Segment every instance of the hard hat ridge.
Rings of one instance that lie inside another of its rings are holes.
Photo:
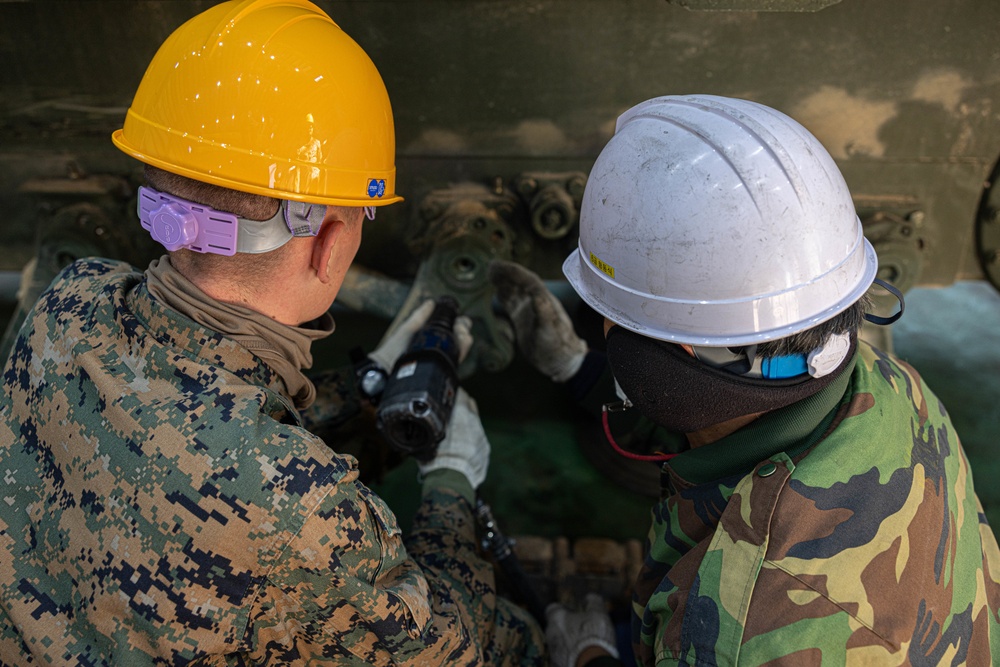
[[[249,193],[326,205],[380,206],[401,200],[395,193],[395,140],[391,109],[384,83],[369,56],[324,12],[308,0],[234,0],[214,6],[183,24],[162,44],[147,69],[121,129],[112,136],[117,147],[141,161],[182,176]]]
[[[708,95],[690,95],[686,96],[664,96],[645,101],[620,115],[616,123],[616,132],[638,118],[645,118],[670,124],[680,130],[692,133],[732,166],[733,172],[748,189],[755,184],[743,180],[756,170],[746,163],[750,160],[761,161],[760,151],[770,158],[773,165],[787,180],[796,199],[805,199],[811,196],[815,187],[804,178],[798,161],[793,157],[793,153],[809,153],[821,167],[812,176],[825,176],[830,188],[846,188],[843,178],[833,159],[825,149],[814,153],[812,147],[818,142],[800,123],[786,115],[766,106],[744,100]]]
[[[581,209],[579,248],[564,263],[564,272],[583,299],[609,319],[646,336],[683,343],[711,346],[745,345],[785,337],[829,319],[862,296],[875,277],[875,252],[864,238],[847,185],[830,155],[806,129],[784,114],[754,102],[711,96],[664,96],[641,103],[618,117],[616,132],[596,161],[588,181]]]

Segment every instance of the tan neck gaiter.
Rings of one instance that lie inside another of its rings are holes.
[[[173,267],[167,255],[151,263],[145,273],[150,294],[159,301],[184,316],[212,330],[231,338],[260,358],[282,379],[287,395],[298,409],[303,409],[314,403],[316,392],[314,385],[301,371],[311,367],[313,361],[310,348],[313,341],[329,336],[334,331],[334,321],[329,312],[302,326],[285,325],[244,306],[218,301],[208,296]]]

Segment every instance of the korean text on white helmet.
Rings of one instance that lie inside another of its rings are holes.
[[[591,172],[581,207],[579,247],[564,261],[563,272],[584,301],[613,322],[642,335],[678,343],[709,346],[747,345],[782,338],[812,327],[838,314],[863,296],[876,275],[876,252],[865,238],[847,186],[831,155],[803,126],[782,113],[754,102],[706,95],[658,97],[639,104],[619,117],[614,136],[602,151]]]

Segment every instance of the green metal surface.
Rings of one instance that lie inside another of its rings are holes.
[[[369,52],[383,74],[392,100],[397,128],[399,187],[409,201],[382,214],[362,250],[362,263],[397,276],[412,277],[417,266],[399,239],[419,220],[418,205],[430,191],[454,182],[513,183],[525,171],[587,171],[612,130],[617,113],[654,95],[695,92],[748,97],[788,112],[817,134],[839,162],[856,196],[905,202],[922,212],[922,260],[917,283],[939,285],[982,275],[974,248],[974,223],[985,180],[1000,153],[1000,78],[998,74],[1000,5],[970,0],[844,0],[816,11],[773,11],[781,8],[814,10],[824,3],[762,1],[730,4],[769,11],[697,11],[720,8],[711,2],[686,2],[687,8],[661,0],[385,1],[319,2]],[[6,66],[0,70],[0,195],[8,208],[3,233],[9,249],[0,268],[19,269],[31,253],[32,229],[45,193],[21,191],[30,180],[77,178],[85,174],[134,175],[136,164],[112,148],[108,134],[119,126],[147,62],[168,32],[212,2],[186,0],[96,0],[85,2],[0,2],[0,53]],[[566,243],[529,233],[517,260],[555,278]]]
[[[752,0],[330,0],[318,2],[371,55],[386,81],[397,126],[398,188],[408,201],[385,210],[367,228],[358,261],[371,273],[353,282],[378,286],[380,299],[346,294],[341,304],[370,314],[341,312],[337,334],[316,351],[319,366],[341,363],[355,344],[371,347],[404,299],[429,251],[413,241],[436,217],[431,209],[444,193],[484,191],[459,204],[472,206],[515,197],[509,213],[497,208],[488,225],[507,224],[503,252],[549,279],[560,279],[560,264],[575,242],[575,229],[565,216],[580,184],[539,196],[547,175],[586,173],[614,128],[615,116],[641,100],[663,94],[708,93],[748,98],[779,108],[799,120],[827,146],[846,176],[867,232],[882,257],[881,275],[909,288],[998,276],[982,264],[1000,245],[991,220],[998,196],[990,177],[1000,155],[1000,3],[965,0]],[[120,125],[143,71],[161,41],[182,22],[214,3],[195,0],[0,1],[0,200],[4,207],[0,271],[20,271],[37,253],[50,269],[75,253],[96,252],[144,263],[151,249],[138,240],[133,199],[140,166],[112,147],[109,134]],[[509,533],[596,535],[625,539],[644,535],[650,499],[609,480],[580,454],[578,439],[600,436],[561,392],[517,359],[496,373],[480,371],[465,382],[482,409],[494,450],[492,475],[483,489]],[[997,472],[997,364],[997,295],[983,282],[954,289],[913,293],[907,314],[896,328],[895,350],[921,370],[951,410],[973,463],[978,489],[997,527],[1000,499],[992,484]],[[415,473],[408,463],[377,484],[405,520],[416,497]],[[481,309],[489,294],[476,292]]]

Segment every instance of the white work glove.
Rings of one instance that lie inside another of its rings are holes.
[[[425,324],[433,311],[435,303],[433,299],[428,299],[417,308],[395,329],[386,335],[375,349],[367,356],[385,370],[391,372],[400,356],[407,350],[415,333]],[[466,316],[457,316],[455,321],[453,329],[459,349],[459,362],[463,359],[472,345],[473,339],[471,332],[472,320]]]
[[[538,370],[556,382],[566,382],[578,372],[588,351],[588,345],[576,334],[571,320],[561,304],[536,274],[515,263],[495,259],[489,266],[489,277],[496,289],[498,300],[510,318],[515,330],[518,345],[525,358]]]
[[[617,659],[619,655],[616,646],[614,628],[601,596],[591,593],[586,596],[585,609],[579,612],[571,611],[562,604],[552,603],[546,609],[546,639],[553,667],[575,667],[580,654],[587,648],[598,646]]]
[[[460,387],[444,439],[439,444],[435,457],[426,463],[417,462],[421,475],[425,476],[433,470],[444,469],[456,470],[466,476],[474,490],[478,488],[486,478],[489,462],[490,446],[479,417],[476,402]]]

